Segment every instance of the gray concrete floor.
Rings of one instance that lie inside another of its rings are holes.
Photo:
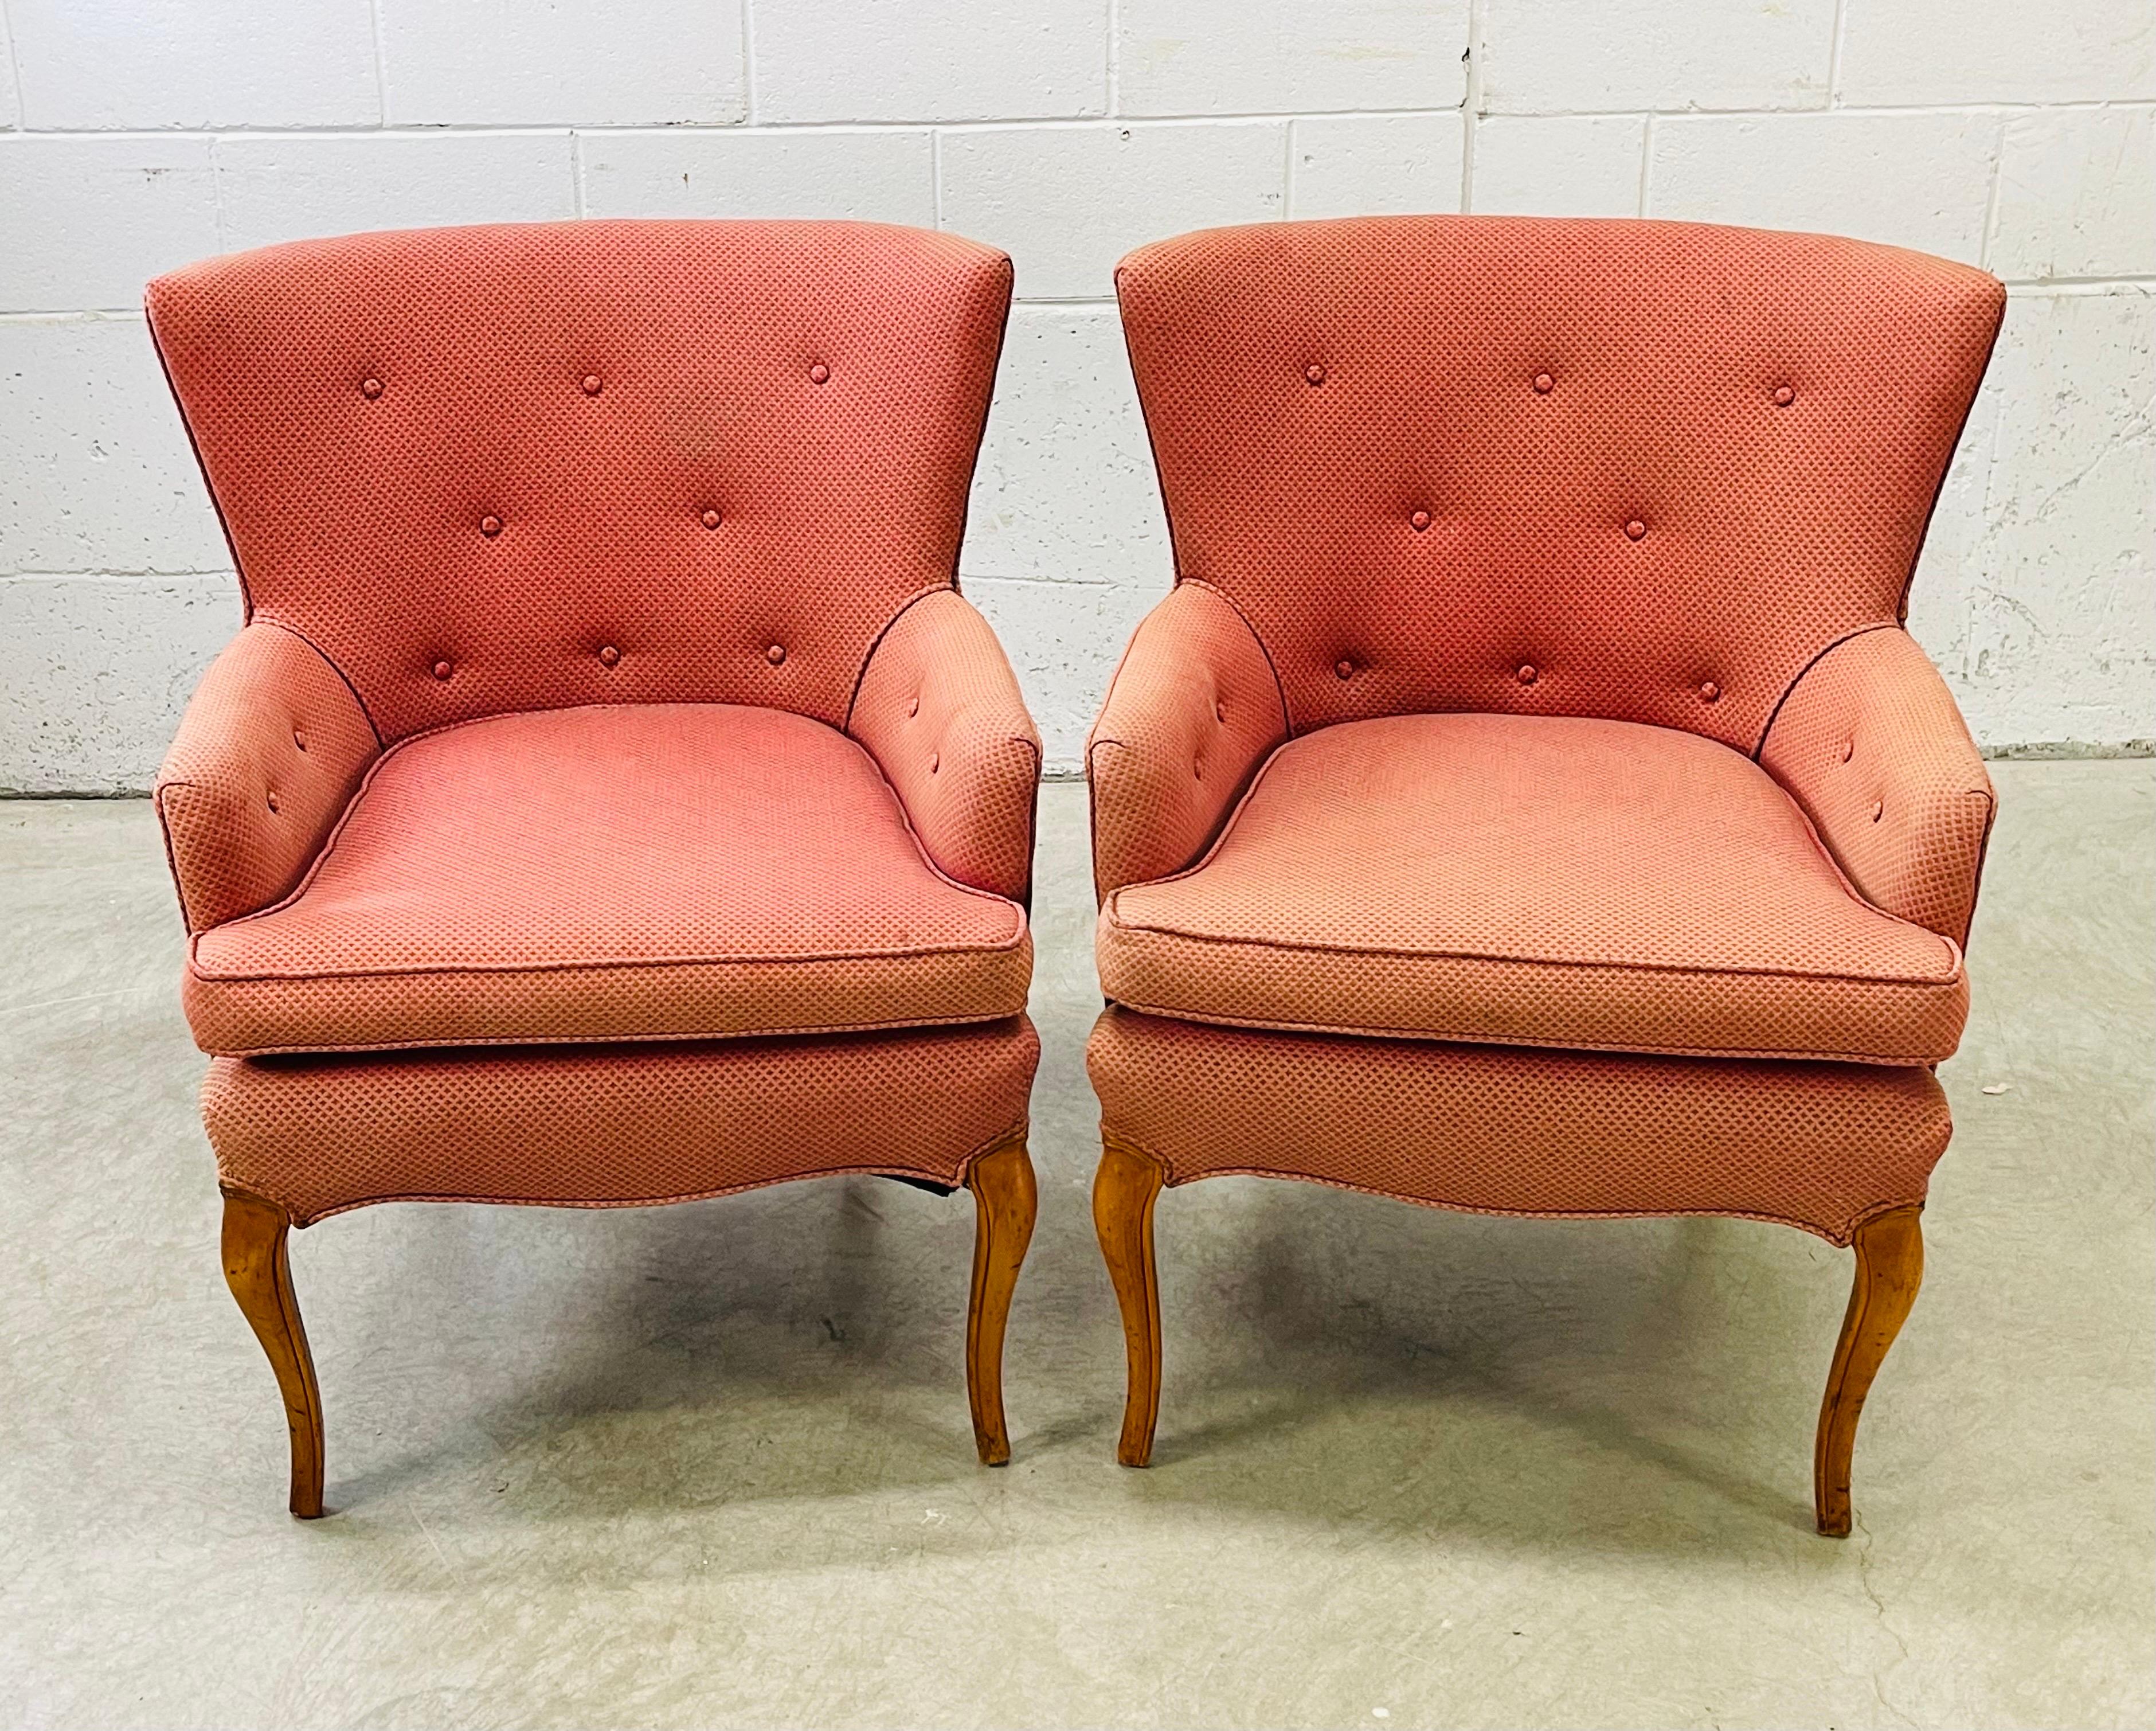
[[[604,1214],[405,1205],[362,1211],[295,1237],[293,1259],[326,1396],[331,1518],[303,1526],[283,1513],[284,1431],[270,1374],[218,1278],[213,1167],[194,1113],[200,1067],[175,1002],[180,938],[149,809],[141,802],[0,804],[0,1718],[41,1725],[2140,1725],[2156,1720],[2156,1434],[2151,1074],[2156,764],[2000,763],[2004,807],[1973,956],[1975,1009],[1963,1053],[1943,1071],[1961,1127],[1933,1187],[1926,1289],[1865,1415],[1850,1542],[1810,1532],[1810,1441],[1850,1259],[1795,1231],[1736,1221],[1550,1224],[1461,1218],[1308,1187],[1232,1179],[1169,1194],[1158,1210],[1168,1370],[1157,1466],[1116,1468],[1121,1343],[1086,1212],[1094,1117],[1080,1055],[1094,1011],[1082,788],[1045,790],[1036,1014],[1047,1050],[1035,1101],[1042,1220],[1011,1323],[1012,1467],[973,1464],[958,1355],[972,1207],[874,1180],[815,1183],[708,1205]]]

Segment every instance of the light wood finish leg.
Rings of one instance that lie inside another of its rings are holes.
[[[264,1199],[238,1190],[225,1189],[222,1237],[223,1260],[227,1283],[270,1359],[284,1400],[290,1441],[290,1511],[295,1516],[309,1519],[321,1516],[324,1477],[324,1443],[321,1397],[306,1336],[291,1281],[287,1251],[289,1220],[282,1208]]]
[[[1128,1376],[1126,1410],[1116,1453],[1120,1465],[1141,1467],[1149,1464],[1159,1408],[1162,1346],[1160,1310],[1154,1245],[1154,1206],[1166,1175],[1158,1161],[1105,1134],[1093,1194],[1094,1215],[1100,1244],[1120,1306],[1127,1347]]]
[[[1008,1464],[1010,1451],[1003,1397],[1003,1353],[1006,1325],[1014,1287],[1034,1230],[1037,1205],[1037,1179],[1022,1137],[974,1161],[965,1180],[977,1203],[977,1233],[967,1325],[966,1359],[968,1393],[979,1459],[987,1466]]]
[[[1859,1228],[1854,1237],[1856,1267],[1852,1292],[1828,1378],[1815,1441],[1815,1484],[1818,1531],[1826,1536],[1845,1537],[1851,1530],[1851,1475],[1855,1435],[1868,1389],[1915,1301],[1922,1281],[1923,1258],[1919,1207],[1907,1207],[1876,1216]]]

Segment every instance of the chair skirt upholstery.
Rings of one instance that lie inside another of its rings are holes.
[[[1168,1186],[1229,1174],[1297,1178],[1459,1210],[1539,1216],[1738,1215],[1795,1225],[1842,1246],[1869,1218],[1923,1202],[1930,1174],[1948,1144],[1952,1126],[1943,1092],[1928,1068],[1804,1061],[1666,1057],[1243,1030],[1158,1017],[1112,1006],[1097,1020],[1086,1055],[1106,1137],[1157,1161]]]
[[[966,1182],[973,1160],[1023,1136],[1040,1043],[1029,1020],[1020,1015],[990,1024],[882,1034],[646,1044],[462,1049],[395,1054],[215,1059],[203,1087],[204,1113],[223,1184],[279,1205],[297,1226],[372,1202],[418,1199],[602,1207],[654,1204],[721,1194],[800,1178],[853,1173],[886,1174],[953,1189]]]

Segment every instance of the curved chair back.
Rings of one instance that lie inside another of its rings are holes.
[[[1271,657],[1294,730],[1368,716],[1455,710],[1628,719],[1692,731],[1753,752],[1781,696],[1811,660],[1847,634],[1899,619],[1927,522],[2000,323],[2004,290],[1983,272],[1912,252],[1830,237],[1635,221],[1419,216],[1278,224],[1205,231],[1142,248],[1122,261],[1116,279],[1132,362],[1161,475],[1180,580],[1212,584],[1242,611]]]
[[[392,232],[290,244],[203,262],[156,280],[146,295],[151,326],[231,542],[249,611],[310,639],[348,680],[384,742],[478,715],[607,701],[723,701],[782,708],[843,725],[870,648],[909,598],[953,583],[966,504],[1010,295],[1010,264],[1004,254],[952,236],[858,223],[606,221]]]

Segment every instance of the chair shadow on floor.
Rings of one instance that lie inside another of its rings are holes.
[[[1529,1221],[1450,1215],[1307,1185],[1229,1179],[1169,1194],[1159,1211],[1167,1367],[1160,1431],[1142,1494],[1150,1501],[1240,1502],[1291,1518],[1542,1544],[1692,1551],[1741,1545],[1749,1533],[1813,1535],[1809,1480],[1814,1423],[1848,1277],[1844,1254],[1789,1230],[1738,1220]],[[1185,1223],[1210,1190],[1245,1188],[1209,1221]]]
[[[1103,1512],[1224,1510],[1440,1546],[1463,1538],[1555,1549],[1727,1554],[1811,1537],[1807,1482],[1812,1425],[1848,1277],[1842,1253],[1783,1228],[1723,1220],[1564,1222],[1479,1219],[1302,1184],[1229,1179],[1169,1193],[1160,1210],[1167,1374],[1154,1466],[1099,1473]],[[626,1516],[921,1493],[926,1501],[1014,1483],[972,1460],[960,1349],[972,1202],[858,1177],[796,1184],[705,1204],[604,1213],[459,1208],[367,1210],[300,1280],[315,1286],[331,1443],[331,1508],[357,1513],[418,1492],[498,1518],[594,1523]],[[1037,1241],[1009,1348],[1018,1462],[1052,1474],[1091,1474],[1111,1460],[1122,1393],[1120,1333],[1098,1256],[1066,1220]],[[1091,1379],[1041,1399],[1047,1362],[1060,1379]],[[1005,1517],[1023,1523],[1027,1498],[1010,1496]]]
[[[331,1449],[330,1511],[358,1510],[431,1485],[459,1495],[482,1478],[553,1516],[598,1519],[634,1511],[874,1493],[912,1484],[932,1488],[977,1473],[966,1401],[962,1343],[974,1203],[963,1190],[944,1199],[865,1176],[793,1184],[748,1195],[649,1210],[578,1210],[434,1207],[370,1210],[300,1236],[294,1252],[321,1365]]]

